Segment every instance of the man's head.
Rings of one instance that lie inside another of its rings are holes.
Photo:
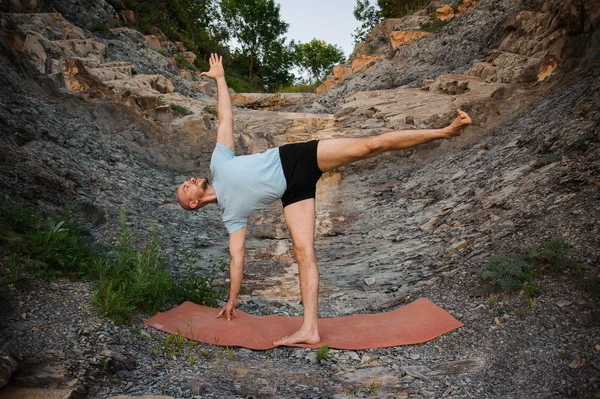
[[[207,179],[200,179],[192,177],[180,185],[177,190],[177,199],[182,208],[189,210],[196,210],[203,206],[204,206],[203,199],[205,193],[208,186],[208,182]]]

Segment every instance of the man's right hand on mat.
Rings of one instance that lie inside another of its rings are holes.
[[[237,300],[231,300],[231,299],[227,301],[227,302],[223,307],[220,312],[215,318],[220,318],[224,313],[228,321],[232,320],[231,319],[231,314],[235,317],[237,317],[235,312],[235,308],[237,304]]]

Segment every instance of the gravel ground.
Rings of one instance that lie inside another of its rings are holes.
[[[180,345],[166,344],[168,334],[146,327],[139,321],[127,326],[117,326],[93,310],[90,297],[94,289],[84,282],[57,280],[24,294],[17,294],[10,303],[5,304],[0,349],[26,363],[32,359],[64,367],[67,375],[78,379],[76,386],[84,387],[91,397],[105,398],[117,395],[169,395],[179,398],[297,397],[302,398],[393,397],[429,398],[443,397],[510,398],[516,397],[595,398],[600,387],[600,334],[597,306],[592,297],[575,286],[571,276],[550,276],[543,279],[544,291],[533,308],[525,295],[484,296],[463,288],[476,285],[476,279],[471,273],[457,271],[445,273],[433,284],[413,293],[414,297],[427,296],[465,323],[464,327],[424,344],[362,351],[331,350],[329,360],[316,361],[316,351],[307,349],[281,348],[265,351],[221,347],[185,341]],[[273,314],[274,307],[263,307],[252,301],[240,305],[240,309],[255,314]],[[294,315],[296,308],[278,309]]]

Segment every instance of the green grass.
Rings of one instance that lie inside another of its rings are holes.
[[[591,147],[596,140],[596,136],[592,135],[581,135],[577,137],[573,140],[572,148],[578,151],[583,152],[587,152]]]
[[[207,105],[203,107],[203,109],[205,112],[214,116],[218,116],[218,111],[216,107],[211,105]]]
[[[187,107],[175,104],[171,104],[170,107],[170,109],[178,113],[179,114],[184,116],[193,114],[193,112],[188,108]]]
[[[92,296],[93,303],[100,313],[118,323],[125,323],[131,320],[136,312],[151,314],[164,309],[167,305],[190,301],[214,307],[226,296],[226,287],[216,282],[226,265],[225,261],[213,266],[206,278],[201,272],[199,259],[188,263],[187,273],[173,275],[167,270],[155,227],[150,224],[151,236],[145,243],[138,243],[135,236],[129,231],[124,210],[121,210],[119,235],[115,245],[108,249],[92,243],[90,239],[76,223],[71,215],[44,215],[33,207],[18,204],[13,200],[1,200],[0,208],[0,299],[42,284],[58,276],[81,279],[93,282],[96,291]]]
[[[520,289],[530,272],[529,265],[521,257],[509,257],[502,255],[496,255],[491,257],[489,261],[482,267],[481,274],[481,278],[492,286],[493,290],[512,291]]]
[[[435,32],[445,25],[447,21],[443,21],[438,18],[435,18],[433,22],[429,22],[425,23],[420,26],[420,30],[428,32]]]
[[[557,162],[561,160],[562,158],[562,154],[558,152],[554,153],[546,154],[538,158],[534,166],[538,168]]]
[[[385,18],[401,18],[407,15],[413,14],[413,13],[422,9],[428,6],[431,0],[385,0],[378,2],[381,10],[380,13]]]
[[[316,89],[320,84],[321,83],[317,83],[313,84],[298,84],[286,86],[278,88],[276,92],[279,93],[314,93]]]
[[[584,264],[576,261],[573,248],[562,237],[543,244],[541,249],[527,249],[522,253],[511,256],[499,255],[492,256],[488,262],[481,267],[480,276],[483,282],[496,291],[511,291],[522,290],[530,298],[534,298],[539,292],[539,286],[531,280],[536,276],[540,276],[543,272],[567,273],[579,279],[594,280],[586,275]]]
[[[97,22],[92,25],[91,30],[93,32],[105,32],[109,30],[107,25],[103,22]]]
[[[197,70],[196,66],[192,65],[185,57],[179,54],[174,56],[174,58],[178,68],[183,69],[187,69],[193,71],[197,71]]]
[[[451,6],[454,12],[454,13],[458,13],[458,10],[459,8],[463,3],[465,1],[461,0],[456,0]]]
[[[329,357],[329,353],[330,349],[329,349],[328,345],[323,345],[318,349],[316,353],[318,362],[319,361],[323,360],[327,360]]]
[[[236,77],[230,75],[226,75],[225,78],[228,85],[233,90],[237,93],[251,93],[259,91],[257,88],[246,81]]]

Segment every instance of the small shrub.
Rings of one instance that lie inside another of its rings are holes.
[[[221,284],[216,284],[216,278],[226,265],[223,261],[205,278],[198,272],[174,279],[166,268],[155,226],[151,225],[151,238],[142,245],[138,245],[136,238],[128,229],[124,210],[121,210],[119,235],[110,255],[100,255],[102,248],[97,245],[93,246],[71,215],[63,216],[53,214],[46,217],[38,210],[25,205],[20,205],[11,200],[0,198],[0,298],[11,296],[15,290],[27,289],[40,282],[60,275],[87,279],[94,281],[97,291],[92,297],[94,303],[101,313],[119,323],[130,321],[134,311],[140,310],[149,314],[162,310],[168,304],[190,300],[214,307],[225,297],[227,289]]]
[[[124,210],[121,210],[121,232],[118,238],[115,253],[111,258],[95,265],[94,270],[99,291],[93,296],[93,300],[103,314],[118,323],[128,322],[135,308],[147,313],[154,313],[160,310],[174,299],[172,294],[174,283],[172,278],[165,265],[164,260],[160,255],[160,243],[156,235],[156,229],[152,226],[152,234],[150,239],[138,250],[136,241],[127,228]]]
[[[192,71],[196,71],[198,69],[193,65],[183,56],[179,54],[178,54],[174,56],[174,58],[178,68],[183,69],[187,69]]]
[[[430,22],[422,24],[420,28],[422,31],[431,32],[435,32],[445,25],[447,21],[443,21],[438,18],[437,18],[432,22]]]
[[[217,283],[217,280],[227,266],[227,262],[223,261],[213,265],[207,277],[203,275],[199,267],[199,256],[195,251],[187,256],[185,265],[187,272],[178,275],[174,277],[175,284],[174,293],[177,302],[191,301],[195,303],[211,307],[216,307],[218,303],[226,298],[227,292],[227,287],[223,284]]]
[[[163,346],[169,355],[174,355],[176,354],[185,348],[186,338],[178,329],[177,334],[170,334],[165,340]]]
[[[491,257],[488,263],[482,267],[481,274],[481,278],[488,283],[495,289],[506,291],[511,291],[518,290],[527,279],[530,270],[528,264],[521,257],[508,257],[500,255],[496,255]]]
[[[225,77],[228,86],[237,93],[250,93],[255,92],[258,90],[252,86],[247,82],[241,79],[229,75]]]
[[[401,18],[407,15],[409,15],[428,6],[431,0],[405,0],[401,1],[393,0],[381,0],[377,2],[380,7],[380,14],[385,18]]]
[[[165,57],[167,57],[168,56],[166,51],[161,49],[157,50],[154,50],[158,53]]]
[[[592,143],[596,141],[596,137],[592,135],[581,135],[576,138],[573,143],[572,146],[576,151],[585,152],[586,152],[591,148],[592,144]]]
[[[527,261],[537,269],[548,268],[553,271],[564,271],[577,265],[570,257],[573,248],[564,239],[560,238],[544,244],[544,248],[540,251],[534,249],[530,249],[527,254]]]
[[[318,362],[319,361],[323,360],[327,360],[329,357],[329,350],[330,352],[328,345],[323,345],[318,349],[316,353]]]
[[[298,84],[280,87],[276,92],[279,93],[314,93],[316,89],[319,85],[319,83],[314,83],[316,84]]]
[[[175,104],[171,104],[170,107],[170,109],[184,116],[193,114],[193,112],[188,108],[187,107]]]
[[[538,291],[538,287],[535,283],[527,282],[524,284],[523,285],[523,290],[528,297],[531,298],[535,297]]]
[[[207,105],[203,107],[204,112],[205,112],[214,116],[218,116],[218,111],[216,107],[211,105]]]
[[[126,9],[125,8],[125,6],[122,1],[118,0],[108,0],[107,2],[117,11]]]
[[[562,154],[557,152],[558,153],[552,153],[544,155],[538,158],[534,166],[538,168],[557,162],[561,160],[562,158]]]
[[[105,32],[109,30],[105,22],[97,22],[92,25],[91,30],[93,32]]]
[[[456,0],[451,6],[454,12],[454,13],[458,13],[459,9],[459,7],[463,4],[464,0]]]

